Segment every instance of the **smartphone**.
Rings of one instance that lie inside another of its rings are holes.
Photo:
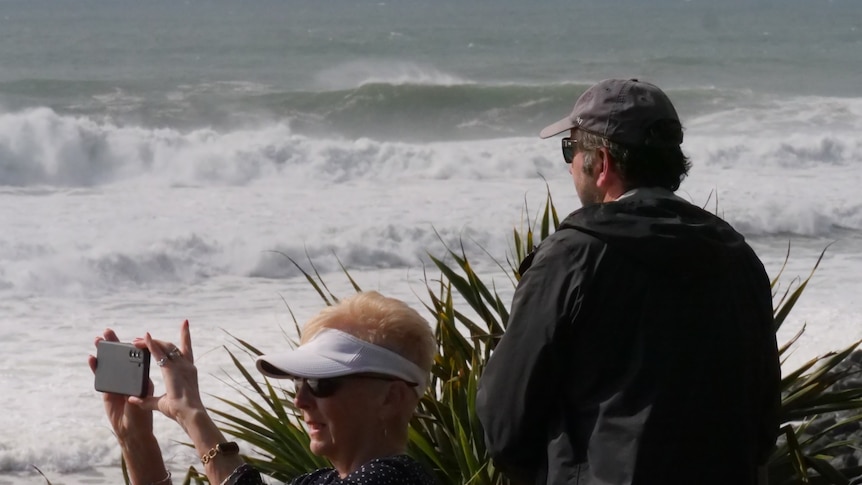
[[[102,340],[97,343],[97,365],[95,373],[95,390],[103,392],[142,397],[146,395],[148,387],[150,360],[150,352],[146,349],[140,349],[129,343],[115,342]]]

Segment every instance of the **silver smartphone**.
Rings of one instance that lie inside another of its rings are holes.
[[[142,397],[146,395],[148,387],[150,360],[150,352],[146,349],[140,349],[129,343],[115,342],[102,340],[97,343],[97,365],[95,373],[95,390],[103,392]]]

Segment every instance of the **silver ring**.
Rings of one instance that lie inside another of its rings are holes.
[[[182,352],[177,348],[175,347],[167,354],[168,358],[173,359],[177,359],[183,356]]]
[[[168,359],[167,357],[163,357],[163,358],[157,360],[157,362],[156,362],[159,367],[164,367],[166,364]]]

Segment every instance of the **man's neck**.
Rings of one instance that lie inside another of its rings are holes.
[[[628,198],[664,198],[677,199],[683,201],[685,200],[676,195],[668,189],[660,187],[636,187],[621,194],[613,200],[620,200]]]

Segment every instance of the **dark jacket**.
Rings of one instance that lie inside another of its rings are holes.
[[[507,330],[494,351],[480,381],[476,407],[494,463],[508,474],[536,484],[638,485],[649,484],[699,484],[744,485],[756,483],[757,466],[765,462],[777,438],[780,370],[774,331],[770,283],[762,264],[742,236],[719,218],[668,193],[664,198],[631,196],[618,201],[584,208],[569,215],[556,232],[539,245],[514,294]]]

